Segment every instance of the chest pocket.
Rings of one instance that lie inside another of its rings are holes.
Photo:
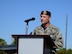
[[[39,35],[45,35],[44,31],[39,29],[37,31],[36,29],[36,34]]]

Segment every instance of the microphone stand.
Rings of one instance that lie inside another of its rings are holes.
[[[26,21],[26,36],[28,33],[28,25],[29,21]]]

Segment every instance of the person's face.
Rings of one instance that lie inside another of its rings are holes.
[[[39,17],[41,17],[41,21],[43,25],[44,24],[48,22],[49,20],[50,22],[50,16],[48,15],[43,14]]]

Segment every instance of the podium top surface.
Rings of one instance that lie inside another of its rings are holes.
[[[44,37],[49,38],[51,36],[49,35],[12,35],[12,37],[16,38],[14,37],[21,38],[46,38]]]

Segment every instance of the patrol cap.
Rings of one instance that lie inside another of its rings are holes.
[[[44,15],[42,14],[49,15],[51,18],[51,12],[46,10],[43,11],[42,10],[40,15]]]

